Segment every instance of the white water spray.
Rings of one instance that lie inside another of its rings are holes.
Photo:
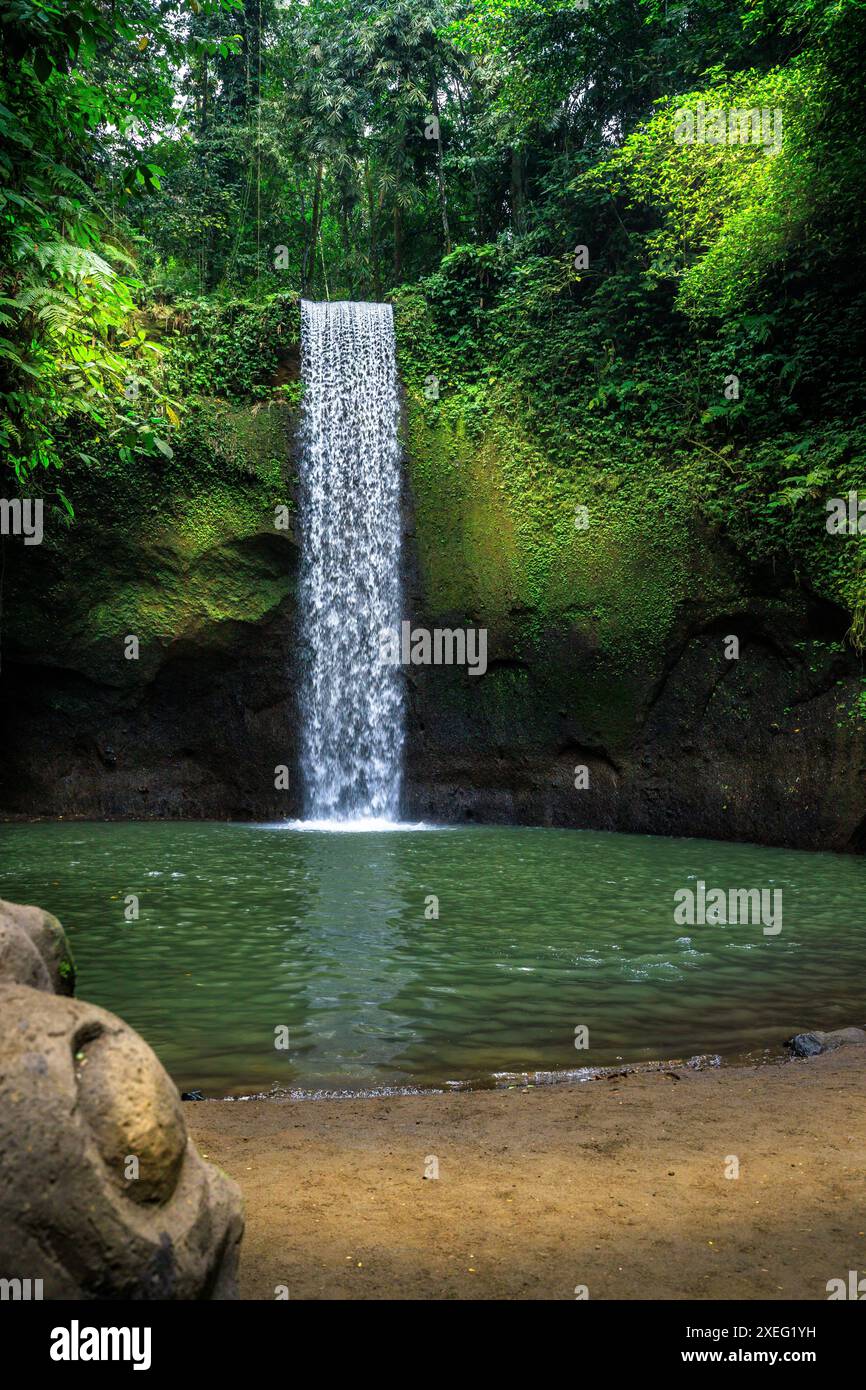
[[[301,459],[301,524],[300,629],[304,652],[301,682],[301,755],[307,817],[321,822],[391,821],[398,815],[403,738],[403,687],[399,668],[380,659],[380,633],[399,626],[401,593],[400,449],[393,313],[390,305],[346,302],[320,303],[302,301],[303,433]]]

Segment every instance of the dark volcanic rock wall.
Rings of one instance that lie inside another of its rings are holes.
[[[599,719],[571,714],[561,688],[570,670],[591,686],[605,674],[590,650],[581,651],[578,634],[554,634],[544,651],[525,653],[516,664],[497,665],[483,679],[432,667],[412,674],[406,810],[409,817],[453,821],[501,821],[754,841],[808,848],[863,849],[865,749],[862,732],[849,714],[862,686],[859,664],[826,642],[826,626],[816,639],[807,606],[791,596],[785,638],[780,642],[776,613],[771,634],[760,627],[765,602],[756,598],[754,608],[687,628],[660,671],[647,669],[645,690],[635,696],[633,728],[612,729]],[[725,634],[745,630],[739,661],[719,661]],[[506,699],[511,705],[511,719],[501,715]]]
[[[862,663],[845,640],[850,619],[844,609],[806,590],[784,566],[759,569],[700,518],[701,472],[667,470],[664,459],[616,472],[579,460],[567,472],[555,470],[510,428],[490,428],[479,445],[443,407],[416,401],[408,414],[409,472],[407,608],[417,626],[484,626],[488,633],[488,671],[481,677],[450,667],[409,668],[410,714],[405,805],[410,818],[510,821],[765,842],[810,848],[861,849],[866,835],[866,754]],[[737,637],[739,656],[729,660],[730,637]]]
[[[185,480],[138,476],[119,488],[72,486],[78,519],[69,530],[51,517],[42,546],[26,548],[7,538],[0,713],[6,737],[0,777],[0,814],[7,816],[275,818],[298,813],[293,655],[296,643],[294,595],[298,547],[292,530],[275,526],[276,505],[292,505],[291,436],[285,412],[219,412],[215,420],[214,470]],[[275,769],[283,764],[292,770],[288,790],[275,788]],[[239,432],[245,444],[242,469],[232,468],[237,440],[225,442]],[[139,638],[139,659],[125,657],[130,635]]]
[[[862,849],[866,840],[866,773],[861,664],[845,641],[847,614],[803,590],[792,575],[757,573],[715,533],[698,526],[686,482],[668,482],[663,506],[649,502],[646,482],[600,475],[550,476],[512,440],[473,442],[435,422],[414,402],[407,421],[406,618],[426,627],[483,626],[488,630],[488,670],[480,677],[454,667],[411,667],[404,814],[410,818],[508,821],[749,840],[813,848]],[[217,412],[213,467],[202,476],[138,477],[119,487],[74,488],[78,521],[67,531],[51,520],[42,547],[6,539],[0,698],[4,751],[0,773],[0,816],[276,818],[298,815],[295,588],[297,545],[293,532],[274,527],[274,506],[292,498],[292,422],[278,411]],[[590,527],[576,529],[573,509],[584,498]],[[138,661],[123,656],[129,634],[141,641]],[[289,790],[275,789],[275,768],[289,767]],[[725,659],[726,638],[739,637],[739,659]],[[588,787],[574,786],[577,767],[588,769]]]

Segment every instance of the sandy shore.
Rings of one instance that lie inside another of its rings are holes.
[[[534,1089],[377,1099],[187,1103],[184,1113],[199,1148],[238,1181],[245,1197],[247,1226],[241,1264],[241,1291],[244,1298],[273,1298],[276,1285],[286,1285],[291,1298],[574,1299],[575,1285],[587,1285],[590,1298],[755,1298],[826,1299],[826,1280],[866,1266],[866,1047],[852,1046],[816,1059],[750,1068],[652,1073]],[[424,1178],[427,1156],[438,1158],[439,1180]],[[739,1158],[740,1178],[724,1177],[729,1154]]]

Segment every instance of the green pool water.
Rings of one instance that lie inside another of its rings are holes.
[[[151,1044],[180,1087],[217,1095],[281,1088],[304,1090],[487,1083],[496,1075],[716,1053],[725,1058],[780,1052],[782,1040],[795,1030],[865,1023],[866,863],[859,859],[709,842],[562,830],[489,827],[336,833],[239,824],[41,823],[0,826],[0,897],[42,905],[62,918],[79,966],[78,995],[124,1016]],[[782,889],[783,930],[768,937],[759,924],[681,926],[674,921],[674,893],[701,880],[709,887]],[[138,921],[123,917],[128,894],[139,898]],[[575,1027],[589,1031],[589,1048],[575,1049]],[[288,1029],[288,1050],[275,1047],[278,1029]]]

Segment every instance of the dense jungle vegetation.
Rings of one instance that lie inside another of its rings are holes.
[[[859,538],[827,537],[825,502],[863,483],[866,127],[866,7],[861,0],[577,0],[75,0],[0,0],[5,43],[0,80],[2,440],[7,492],[37,492],[74,516],[77,486],[107,487],[142,470],[191,468],[204,451],[201,420],[215,401],[297,401],[298,385],[284,363],[297,337],[298,296],[394,300],[404,380],[415,409],[415,439],[497,437],[531,442],[526,475],[553,489],[576,468],[590,477],[593,503],[614,506],[618,491],[658,529],[687,478],[690,516],[772,574],[783,573],[849,610],[851,640],[859,647],[866,609]],[[682,140],[717,110],[765,112],[776,140]]]

